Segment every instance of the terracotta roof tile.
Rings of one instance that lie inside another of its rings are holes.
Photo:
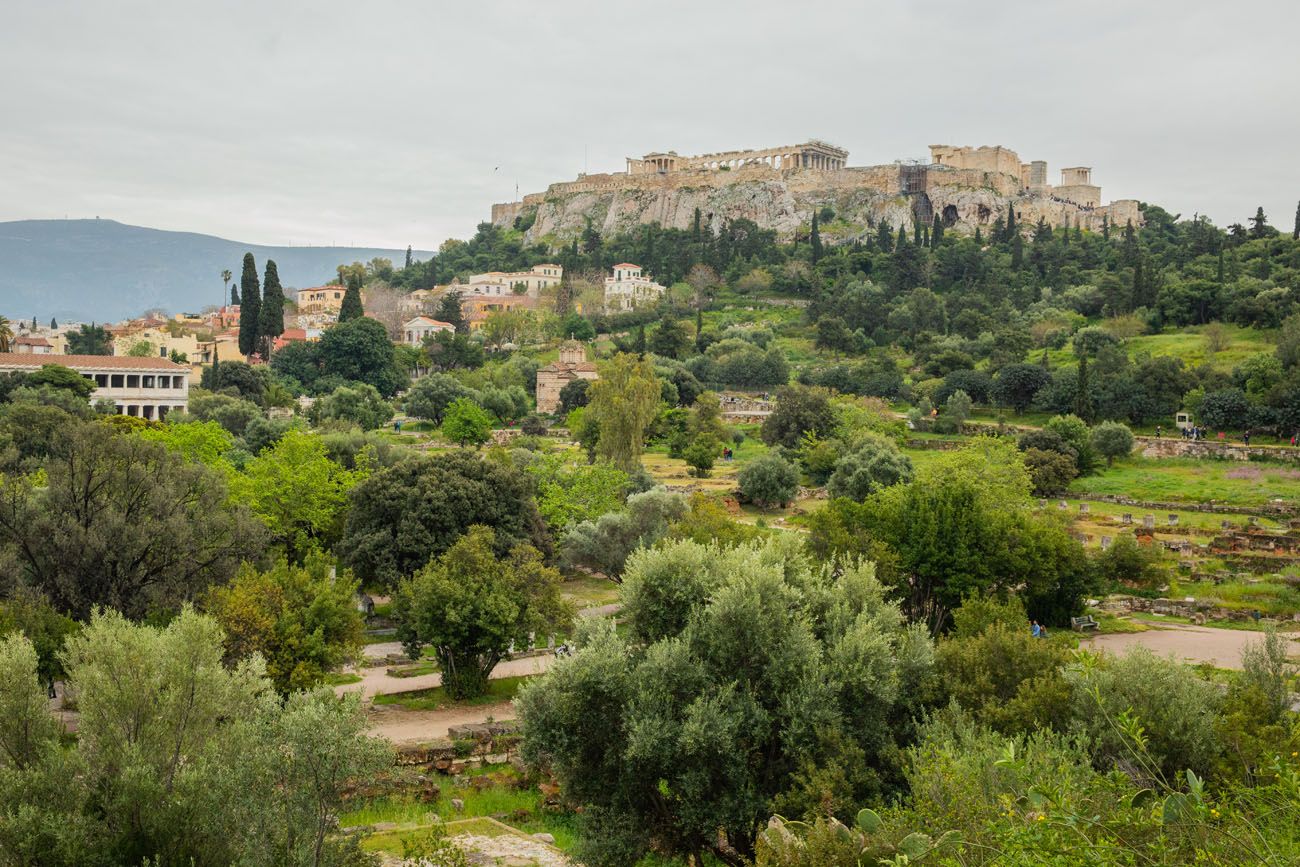
[[[75,355],[0,353],[0,370],[23,369],[38,369],[45,365],[54,364],[76,369],[82,368],[190,372],[190,366],[173,363],[168,359],[157,357]]]

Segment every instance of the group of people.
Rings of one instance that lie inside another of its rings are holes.
[[[1047,638],[1047,628],[1036,621],[1031,621],[1031,632],[1033,637],[1038,638]]]
[[[1188,440],[1197,441],[1206,439],[1207,433],[1205,428],[1196,426],[1178,428],[1183,439]],[[1157,425],[1155,432],[1156,438],[1161,438],[1163,434],[1163,426]],[[1248,429],[1243,435],[1243,439],[1246,445],[1249,445],[1251,434]],[[1226,438],[1224,432],[1220,431],[1217,435],[1217,439],[1222,441]]]
[[[725,462],[729,462],[733,460],[734,454],[733,449],[729,446],[723,448],[722,457]]]

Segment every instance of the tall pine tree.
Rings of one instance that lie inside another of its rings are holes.
[[[1267,219],[1261,205],[1257,210],[1257,214],[1251,219],[1251,227],[1249,231],[1249,237],[1253,239],[1259,239],[1267,237],[1270,233],[1270,228],[1267,223]]]
[[[1300,203],[1298,203],[1295,217],[1295,221],[1293,231],[1293,240],[1300,240]]]
[[[1006,223],[1005,228],[1005,240],[1009,241],[1018,236],[1018,231],[1016,223],[1016,216],[1014,208],[1014,203],[1009,203]]]
[[[409,244],[405,256],[405,261],[404,268],[410,268],[412,264],[413,260],[412,255],[412,248]]]
[[[262,352],[264,357],[269,357],[272,341],[284,333],[284,309],[285,297],[278,276],[278,270],[275,262],[268,259],[266,264],[261,303],[259,333],[264,345]]]
[[[938,214],[934,214],[930,238],[932,248],[937,248],[942,241],[944,228],[943,224]]]
[[[259,285],[254,256],[249,252],[244,255],[240,283],[240,324],[238,341],[239,351],[247,357],[258,350],[261,308]]]
[[[365,315],[361,295],[361,277],[354,273],[349,273],[347,277],[347,285],[339,312],[338,319],[339,323],[361,318]]]
[[[810,238],[810,242],[812,254],[812,261],[815,265],[821,257],[822,253],[822,243],[820,237],[818,218],[818,214],[815,210],[812,215]]]

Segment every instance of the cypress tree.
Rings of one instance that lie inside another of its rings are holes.
[[[50,321],[50,328],[53,330],[58,328],[57,319],[52,317]]]
[[[1297,206],[1293,231],[1293,240],[1300,240],[1300,202]]]
[[[1020,269],[1023,263],[1023,238],[1017,233],[1011,239],[1011,267],[1014,269]]]
[[[701,211],[698,207],[694,209],[692,232],[692,243],[699,243],[701,239]]]
[[[981,228],[977,225],[974,237],[974,242],[978,245],[982,244],[982,237]]]
[[[1075,415],[1087,422],[1090,417],[1090,402],[1088,396],[1088,379],[1087,358],[1085,354],[1079,356],[1079,361],[1075,401]]]
[[[267,259],[265,270],[259,328],[260,337],[265,342],[264,355],[269,357],[271,342],[284,332],[284,307],[285,297],[278,276],[278,271],[275,261]]]
[[[1267,219],[1261,205],[1257,210],[1257,214],[1251,219],[1252,226],[1249,232],[1249,236],[1254,239],[1258,239],[1267,237],[1269,228],[1267,223]]]
[[[1009,203],[1008,208],[1008,213],[1005,228],[1005,234],[1006,240],[1010,240],[1018,235],[1018,231],[1016,223],[1016,217],[1014,209],[1014,203]]]
[[[1135,307],[1145,306],[1145,287],[1143,261],[1140,256],[1134,265],[1132,289],[1131,295],[1132,301],[1132,305]]]
[[[37,330],[38,326],[37,319],[34,315],[31,325],[31,329],[33,332]]]
[[[812,215],[810,238],[810,242],[812,251],[812,261],[815,265],[821,257],[822,253],[822,245],[819,232],[818,215],[815,210]]]
[[[413,260],[412,255],[412,248],[409,244],[405,256],[405,261],[404,268],[410,268],[412,264]]]
[[[1103,229],[1102,233],[1104,241],[1109,241],[1110,237],[1110,225],[1109,216],[1105,215],[1103,218]]]
[[[942,240],[944,228],[938,214],[934,214],[931,232],[931,244],[932,248],[937,248],[940,244]]]
[[[211,371],[211,382],[213,392],[218,391],[220,387],[220,378],[219,355],[218,345],[214,336],[213,353],[213,361]]]
[[[913,245],[919,248],[923,245],[922,229],[920,221],[914,218],[913,223]]]
[[[894,247],[895,251],[908,245],[907,237],[904,225],[900,225],[897,238]]]
[[[892,230],[887,221],[883,221],[878,225],[876,243],[881,251],[887,253],[892,251],[893,247],[893,241]]]
[[[347,276],[347,285],[338,316],[339,323],[363,317],[364,311],[361,296],[361,280],[358,274],[352,273]]]
[[[244,255],[240,283],[241,311],[238,344],[240,351],[247,357],[258,349],[261,307],[258,278],[253,255],[249,252]]]
[[[230,304],[233,306],[239,306],[241,301],[239,293],[239,289],[237,285],[231,285],[231,291]]]

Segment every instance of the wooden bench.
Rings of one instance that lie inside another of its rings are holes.
[[[1095,631],[1100,629],[1099,625],[1095,619],[1090,615],[1084,615],[1083,617],[1071,617],[1071,629],[1078,632]]]

